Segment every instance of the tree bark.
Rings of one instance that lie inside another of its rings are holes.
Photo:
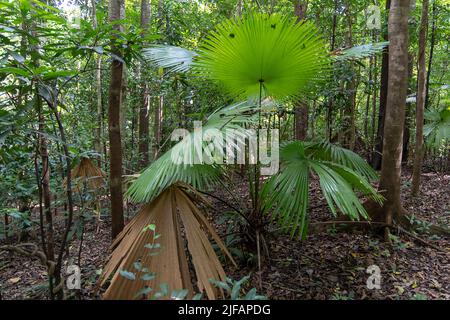
[[[305,140],[307,135],[308,125],[308,104],[302,101],[297,101],[294,106],[294,136],[295,140]],[[308,5],[308,1],[300,0],[294,0],[294,11],[297,18],[296,22],[299,23],[300,21],[305,19],[307,7]]]
[[[380,189],[386,199],[381,210],[384,220],[387,224],[391,224],[393,219],[399,218],[403,213],[400,196],[401,186],[401,166],[403,134],[407,86],[408,60],[408,18],[410,9],[409,4],[409,0],[392,0],[389,17],[388,30],[390,44],[389,63],[388,92],[386,102],[386,114],[384,130],[383,149],[383,159],[381,169]]]
[[[326,134],[325,134],[328,140],[331,141],[332,139],[332,122],[333,104],[333,100],[331,96],[328,101],[328,106],[326,116]],[[332,32],[331,36],[330,45],[331,51],[335,51],[336,41],[336,35],[337,17],[337,13],[338,1],[334,0],[333,16],[332,23]]]
[[[430,51],[428,63],[428,67],[426,81],[426,86],[425,109],[427,109],[429,105],[429,96],[430,78],[432,65],[434,49],[435,44],[436,28],[437,11],[436,4],[436,0],[433,1],[432,12],[432,27],[430,43]]]
[[[382,157],[384,125],[385,121],[386,105],[388,87],[389,65],[389,46],[387,46],[383,52],[382,57],[381,75],[380,96],[378,122],[377,132],[375,140],[375,150],[372,157],[372,167],[378,171],[381,167]],[[386,12],[390,12],[389,11],[391,4],[391,0],[386,0]],[[386,42],[388,39],[388,34],[384,32],[383,37]]]
[[[144,68],[141,68],[141,91],[142,89],[141,98],[141,106],[139,110],[139,158],[140,168],[143,168],[147,166],[149,162],[149,87],[145,77],[145,73]],[[144,35],[148,31],[150,18],[150,5],[149,0],[141,0],[141,27]]]
[[[154,159],[157,159],[159,155],[159,150],[161,141],[162,131],[163,112],[164,100],[164,96],[160,95],[157,99],[156,103],[154,104],[155,108],[154,113],[154,138],[153,153]]]
[[[411,105],[406,103],[405,112],[404,130],[403,137],[402,164],[408,164],[409,150],[410,138],[411,116]],[[413,73],[414,57],[410,52],[408,55],[408,83],[407,96],[413,92],[415,85],[413,77]]]
[[[99,155],[99,167],[103,166],[101,160],[102,149],[103,151],[102,145],[103,125],[102,102],[101,71],[102,63],[102,59],[100,54],[98,54],[95,62],[96,66],[95,73],[96,99],[96,107],[97,125],[95,129],[95,135],[94,146],[96,151]],[[92,10],[92,17],[94,30],[98,27],[98,23],[96,13],[96,4],[95,0],[91,0]]]
[[[424,113],[426,94],[426,49],[427,36],[428,18],[428,8],[429,4],[428,0],[423,0],[422,5],[421,21],[419,35],[418,66],[418,87],[416,103],[416,136],[415,153],[413,169],[412,191],[412,195],[417,195],[420,187],[420,179],[422,164],[424,144],[423,134],[424,120]]]
[[[108,124],[110,148],[110,187],[111,207],[112,229],[113,240],[124,227],[123,206],[122,181],[122,155],[120,114],[121,104],[123,65],[121,61],[114,59],[111,63],[111,77],[109,91],[108,117],[109,119]],[[120,19],[121,15],[121,8],[124,4],[124,0],[110,0],[109,7],[109,21],[115,21]],[[113,33],[111,37],[112,43],[112,50],[116,55],[120,56],[120,51],[115,45],[116,37]],[[120,31],[120,25],[116,23],[113,28]]]
[[[351,78],[346,84],[346,91],[347,99],[344,111],[343,118],[343,130],[342,134],[343,142],[344,147],[353,150],[355,146],[356,138],[355,116],[356,108],[356,96],[357,88],[356,77],[356,73],[354,70],[353,63],[350,62]],[[345,9],[348,27],[347,31],[346,40],[346,47],[352,47],[353,45],[352,16],[350,9],[350,1],[346,1],[345,5]]]

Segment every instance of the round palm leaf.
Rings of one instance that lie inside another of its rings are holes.
[[[313,24],[308,22],[298,23],[292,18],[276,14],[269,15],[261,13],[256,13],[240,18],[227,20],[219,25],[204,42],[199,51],[199,56],[195,58],[193,66],[196,72],[223,83],[227,90],[233,95],[241,97],[258,97],[260,94],[278,99],[302,97],[317,80],[322,79],[330,65],[330,59],[325,43],[322,38],[318,36],[317,30]]]

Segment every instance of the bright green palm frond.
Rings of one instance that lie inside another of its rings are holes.
[[[179,47],[167,45],[155,45],[150,47],[143,50],[143,57],[158,66],[158,67],[165,68],[173,72],[186,72],[190,70],[192,64],[193,58],[198,55],[193,51]]]
[[[282,227],[291,231],[291,236],[298,234],[303,238],[306,232],[306,226],[309,186],[309,163],[304,154],[303,145],[299,144],[297,148],[285,147],[281,149],[281,157],[286,160],[286,164],[278,174],[270,178],[263,186],[260,197],[263,203],[263,212],[267,213],[272,208],[272,219],[277,220]]]
[[[193,67],[197,73],[205,75],[209,78],[223,83],[230,93],[235,96],[246,97],[258,97],[261,89],[263,95],[281,99],[301,96],[313,82],[323,78],[324,71],[329,69],[329,57],[324,40],[317,35],[317,29],[309,22],[296,24],[294,19],[277,14],[270,15],[259,13],[255,13],[242,18],[230,19],[220,24],[204,43],[199,52],[199,56],[193,61]]]
[[[366,212],[352,188],[352,186],[345,178],[347,177],[341,175],[331,167],[325,163],[318,161],[311,161],[311,167],[318,176],[322,192],[334,216],[337,216],[336,206],[343,213],[349,216],[353,220],[359,220],[360,215],[365,218],[368,217]]]
[[[334,54],[333,59],[336,61],[341,61],[356,60],[366,58],[383,51],[386,46],[390,45],[388,41],[384,42],[366,44],[345,49],[336,51],[332,54]]]
[[[311,159],[334,162],[335,163],[343,165],[353,170],[367,179],[372,180],[378,178],[377,174],[369,164],[363,159],[358,155],[352,151],[335,145],[327,141],[320,141],[316,142],[306,142],[306,152]]]
[[[441,110],[433,110],[425,112],[425,118],[428,123],[424,127],[424,136],[428,145],[433,148],[437,148],[445,144],[450,138],[450,106]]]
[[[242,124],[252,122],[254,113],[248,112],[254,109],[254,106],[248,104],[248,102],[240,102],[216,111],[202,127],[203,134],[198,134],[191,132],[142,172],[126,192],[126,196],[135,202],[147,202],[152,200],[168,187],[179,181],[192,185],[196,189],[204,189],[211,185],[221,181],[222,169],[217,163],[213,153],[204,153],[205,141],[203,141],[206,135],[212,130],[221,134],[233,132],[232,137],[237,141],[247,138],[244,132],[238,130]],[[223,147],[222,142],[218,140],[218,149]],[[234,148],[237,149],[240,145],[236,142]]]
[[[337,208],[352,219],[367,218],[367,214],[360,202],[355,192],[359,191],[381,203],[382,198],[362,174],[350,167],[355,165],[355,161],[348,161],[349,155],[339,148],[337,154],[327,156],[333,148],[325,144],[306,143],[301,141],[293,141],[283,145],[280,150],[281,168],[279,173],[268,180],[264,185],[260,194],[263,212],[267,213],[271,211],[272,216],[282,227],[290,230],[292,236],[297,234],[304,238],[307,227],[307,212],[309,192],[309,175],[312,170],[318,176],[322,192],[332,213],[337,216]],[[357,160],[356,167],[361,166]],[[351,154],[350,159],[355,158]],[[337,158],[339,161],[332,160]]]

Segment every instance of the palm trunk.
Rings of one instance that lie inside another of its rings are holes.
[[[428,8],[429,4],[428,0],[423,0],[422,6],[421,23],[419,35],[418,67],[418,89],[416,103],[416,134],[415,155],[413,169],[412,192],[413,195],[417,195],[420,187],[420,177],[422,165],[424,144],[423,137],[424,113],[426,94],[426,60],[425,56],[426,50],[428,15]]]

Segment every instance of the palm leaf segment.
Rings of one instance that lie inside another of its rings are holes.
[[[424,127],[424,135],[429,146],[433,148],[437,148],[445,144],[449,140],[450,134],[450,107],[447,107],[440,110],[433,110],[425,112],[425,118],[428,123]]]
[[[341,49],[333,52],[332,54],[335,61],[342,61],[357,60],[369,57],[373,55],[382,52],[389,44],[388,40],[387,42],[371,43],[366,44],[345,49]]]
[[[329,66],[329,56],[323,39],[318,36],[316,28],[309,22],[296,24],[294,19],[277,14],[268,15],[260,13],[249,15],[240,19],[229,19],[221,24],[212,32],[199,51],[199,55],[192,64],[196,72],[223,83],[232,96],[258,97],[262,86],[264,95],[280,99],[300,96],[310,83],[318,79]]]
[[[237,143],[242,139],[246,139],[246,134],[240,130],[243,124],[253,122],[257,107],[246,102],[240,102],[214,112],[209,118],[206,123],[202,127],[202,135],[195,134],[195,132],[191,132],[142,172],[126,192],[126,196],[135,202],[147,202],[152,200],[164,190],[173,184],[179,181],[189,184],[199,190],[205,189],[209,186],[220,182],[223,171],[217,160],[212,158],[217,154],[213,152],[206,153],[203,152],[205,144],[209,145],[213,142],[205,142],[205,136],[212,132],[227,134],[230,138],[229,140],[237,142],[233,146],[235,150],[244,143]],[[202,163],[199,162],[200,157],[202,157]],[[218,146],[220,148],[220,140]]]
[[[192,64],[193,58],[198,55],[193,51],[186,49],[174,46],[166,45],[155,45],[151,47],[143,50],[143,56],[148,60],[154,63],[159,67],[163,68],[168,69],[173,72],[187,72],[190,68]]]
[[[300,141],[286,143],[280,150],[280,156],[282,163],[282,167],[278,175],[274,176],[264,185],[260,196],[263,202],[263,211],[267,213],[272,212],[272,218],[278,221],[282,228],[290,230],[291,236],[298,235],[302,237],[306,236],[309,186],[311,170],[318,176],[322,192],[332,213],[336,216],[338,209],[352,219],[367,218],[367,214],[354,191],[358,191],[380,202],[381,198],[367,180],[376,176],[375,172],[356,154],[348,150],[338,147],[326,142],[318,142],[308,143]]]
[[[114,241],[111,247],[112,251],[99,282],[100,287],[112,276],[111,282],[103,297],[105,299],[138,299],[147,298],[152,289],[156,291],[161,285],[166,284],[169,293],[173,290],[188,290],[188,298],[192,298],[194,289],[190,279],[196,278],[196,284],[199,290],[205,292],[209,299],[223,298],[223,292],[215,287],[210,280],[225,281],[226,275],[208,237],[211,237],[225,255],[236,265],[232,257],[205,216],[198,207],[198,202],[202,200],[198,194],[189,186],[177,184],[167,189],[151,202],[143,206],[139,212],[133,217]],[[158,239],[150,230],[146,230],[147,226],[154,224],[158,233]],[[124,278],[119,271],[133,272],[133,279]],[[189,263],[191,261],[195,275],[190,272]],[[188,251],[184,250],[186,240]]]

